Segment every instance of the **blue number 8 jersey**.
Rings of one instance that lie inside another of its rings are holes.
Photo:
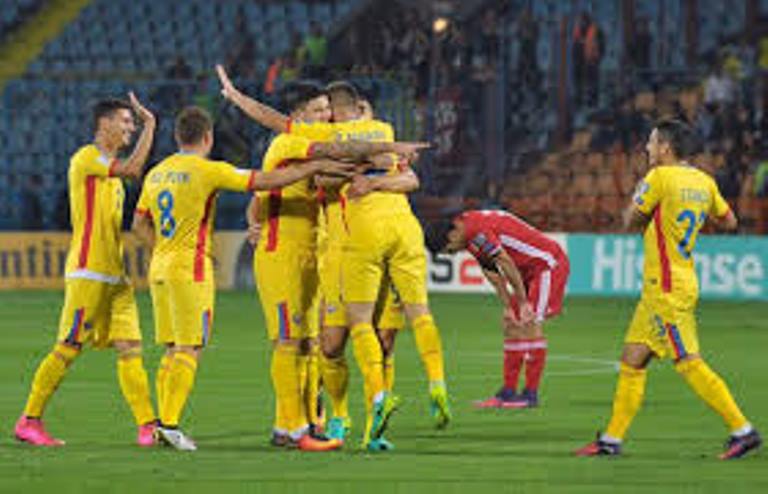
[[[724,217],[730,208],[721,195],[715,182],[710,176],[698,169],[684,164],[674,166],[660,166],[652,169],[638,187],[634,200],[637,209],[652,219],[644,232],[644,249],[643,296],[669,303],[681,308],[693,308],[698,298],[698,282],[694,268],[693,253],[699,233],[708,216]]]

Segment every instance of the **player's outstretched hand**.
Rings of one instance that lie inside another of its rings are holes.
[[[235,87],[224,68],[222,64],[217,64],[215,68],[220,82],[222,86],[221,94],[224,98],[228,100],[232,100],[236,95],[238,91]]]
[[[399,155],[406,157],[412,156],[418,154],[419,150],[427,149],[431,147],[431,143],[425,142],[402,142],[398,141],[393,143],[393,152]]]
[[[128,93],[130,102],[132,106],[134,111],[141,121],[145,123],[155,123],[155,118],[154,114],[145,107],[140,102],[132,91]]]
[[[354,200],[362,197],[366,195],[372,191],[371,181],[363,175],[358,174],[353,177],[349,188],[347,191],[347,196],[350,200]]]

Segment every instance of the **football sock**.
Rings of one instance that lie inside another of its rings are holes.
[[[196,358],[184,352],[176,352],[170,365],[165,385],[165,389],[163,403],[160,414],[162,425],[170,427],[174,427],[178,426],[179,420],[191,391],[193,387],[198,364]]]
[[[167,381],[167,377],[170,366],[173,359],[173,354],[164,353],[161,359],[156,373],[155,382],[156,395],[158,410],[162,409],[165,392],[165,385]]]
[[[426,372],[429,382],[445,382],[442,347],[440,335],[437,327],[431,314],[424,314],[414,319],[412,323],[416,345]]]
[[[385,389],[390,392],[393,390],[394,383],[395,377],[395,358],[394,353],[392,353],[384,358],[383,367],[384,375],[384,379]]]
[[[526,374],[525,379],[525,389],[532,391],[537,391],[546,362],[547,352],[547,339],[542,337],[534,339],[529,341],[527,356],[525,359]]]
[[[318,404],[320,389],[319,349],[317,345],[313,345],[308,355],[304,357],[306,360],[306,388],[304,391],[305,404],[307,412],[307,420],[312,424],[320,424]]]
[[[621,441],[624,437],[632,421],[639,410],[644,396],[647,374],[646,369],[636,369],[622,362],[620,367],[619,376],[613,402],[613,411],[611,419],[605,430],[605,436]]]
[[[701,399],[723,418],[730,431],[736,431],[748,425],[747,420],[736,403],[724,381],[700,358],[677,363],[676,369]]]
[[[66,373],[69,366],[79,354],[79,350],[70,346],[57,343],[52,350],[43,360],[38,367],[33,380],[27,402],[24,411],[24,415],[37,418],[41,417],[48,402]]]
[[[276,400],[276,415],[274,429],[281,431],[293,431],[306,422],[306,418],[301,416],[302,410],[301,402],[300,367],[298,355],[298,350],[295,346],[283,344],[277,344],[273,351],[271,367],[271,374]]]
[[[117,366],[118,378],[123,396],[131,409],[135,420],[138,425],[146,424],[155,420],[156,416],[151,403],[149,386],[147,374],[144,367],[140,348],[133,353],[118,357]]]
[[[332,416],[337,417],[345,418],[349,416],[348,403],[348,391],[349,371],[346,358],[343,354],[342,356],[335,358],[322,357],[322,374],[324,390],[326,391],[330,399],[332,411]]]
[[[380,343],[372,326],[370,323],[356,323],[351,329],[350,333],[352,338],[354,354],[362,375],[364,383],[364,393],[366,401],[366,407],[371,408],[373,397],[384,391],[383,356]]]
[[[527,340],[519,339],[505,339],[504,344],[504,388],[512,390],[516,390],[520,373],[523,365],[526,351]]]

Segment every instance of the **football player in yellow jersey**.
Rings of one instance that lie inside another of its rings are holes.
[[[618,382],[613,404],[613,413],[605,432],[594,441],[576,452],[579,456],[618,455],[625,435],[642,402],[646,381],[646,369],[653,357],[672,359],[676,370],[699,397],[723,419],[730,433],[725,452],[720,455],[721,459],[738,458],[762,445],[760,435],[744,416],[723,380],[705,363],[700,354],[694,310],[698,299],[698,282],[694,268],[693,253],[699,233],[706,219],[712,219],[717,226],[732,231],[737,227],[737,218],[722,197],[714,180],[684,160],[691,152],[694,139],[693,131],[685,123],[675,120],[666,120],[658,123],[651,133],[646,147],[651,169],[639,186],[632,202],[624,214],[624,227],[644,227],[644,265],[642,294],[625,339]]]
[[[213,145],[212,119],[204,110],[191,106],[180,113],[176,120],[175,137],[181,152],[164,160],[147,175],[134,218],[134,231],[154,246],[150,270],[150,285],[155,315],[157,341],[168,349],[162,358],[157,379],[161,423],[157,430],[162,441],[179,450],[197,450],[194,441],[177,427],[193,384],[201,351],[209,339],[212,331],[214,287],[210,240],[214,205],[218,190],[248,191],[280,188],[320,172],[343,175],[350,172],[354,165],[341,162],[315,159],[306,163],[282,168],[264,173],[254,170],[238,170],[226,163],[210,161],[206,158]],[[286,143],[285,159],[290,160],[314,158],[364,159],[368,154],[392,150],[386,147],[314,143],[294,135]]]
[[[151,148],[156,124],[155,117],[130,93],[130,102],[114,99],[100,101],[93,108],[95,133],[94,142],[79,149],[71,159],[68,176],[69,195],[73,233],[66,264],[65,300],[60,319],[57,341],[52,350],[37,368],[24,412],[15,427],[15,436],[21,441],[41,446],[59,446],[65,443],[48,435],[41,418],[47,404],[64,377],[68,368],[81,352],[84,343],[89,343],[96,348],[113,347],[116,351],[119,382],[122,392],[132,411],[139,428],[137,443],[142,446],[152,446],[156,415],[151,404],[147,377],[141,356],[141,335],[133,289],[124,271],[121,233],[124,190],[121,178],[139,178]],[[142,121],[143,129],[132,154],[125,160],[118,159],[119,152],[129,144],[136,129],[134,114]]]
[[[316,252],[318,206],[313,184],[307,178],[282,189],[273,189],[255,196],[248,208],[249,225],[261,224],[263,229],[255,246],[254,263],[254,275],[267,325],[268,336],[273,346],[271,373],[276,401],[276,412],[271,443],[276,446],[296,446],[302,450],[325,450],[341,446],[341,441],[324,444],[323,438],[315,433],[319,379],[317,338],[319,325],[317,302],[318,280]],[[328,99],[321,86],[306,82],[295,82],[282,90],[283,106],[290,111],[291,118],[304,121],[329,121],[331,114]],[[262,170],[266,172],[300,163],[285,158],[291,151],[290,144],[295,138],[282,132],[273,139],[263,159]]]
[[[367,447],[375,449],[391,415],[397,405],[397,400],[385,391],[382,350],[372,326],[375,305],[384,275],[387,270],[403,300],[405,311],[414,328],[418,348],[429,377],[433,412],[439,427],[444,427],[450,419],[444,376],[442,351],[439,333],[428,307],[426,289],[426,261],[422,231],[404,195],[388,192],[379,192],[374,189],[371,193],[359,198],[354,206],[349,204],[348,224],[351,238],[354,232],[358,239],[345,242],[343,269],[345,306],[350,323],[355,355],[364,377],[367,402],[372,404],[371,426],[366,428],[365,442]],[[292,121],[286,116],[263,104],[240,93],[232,84],[222,67],[218,65],[217,70],[222,86],[222,94],[242,109],[254,120],[276,131],[285,131],[321,140],[360,142],[393,140],[392,128],[383,122],[354,120],[333,125],[307,124]],[[358,102],[352,99],[349,110],[359,117]]]

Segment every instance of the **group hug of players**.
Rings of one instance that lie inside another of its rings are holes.
[[[342,447],[351,427],[348,403],[349,372],[344,350],[349,339],[363,382],[366,416],[361,445],[374,453],[395,447],[383,436],[400,401],[393,393],[395,336],[408,320],[429,382],[430,412],[438,429],[451,422],[440,333],[428,306],[424,233],[405,196],[420,185],[411,167],[425,143],[395,142],[393,126],[374,118],[372,108],[348,82],[335,82],[324,88],[311,83],[296,83],[283,91],[287,116],[238,91],[222,67],[217,67],[223,96],[258,123],[276,132],[257,172],[208,159],[213,143],[213,120],[202,108],[186,107],[176,117],[174,133],[179,149],[147,172],[132,224],[136,235],[153,247],[149,278],[157,343],[165,347],[155,378],[155,410],[142,357],[141,336],[134,293],[123,267],[122,242],[123,178],[141,179],[153,141],[156,119],[136,98],[103,100],[93,107],[95,140],[72,155],[68,176],[73,234],[66,264],[65,297],[55,345],[36,370],[24,411],[14,427],[17,440],[42,447],[65,444],[48,433],[41,419],[46,406],[84,344],[116,350],[119,385],[137,423],[139,446],[162,444],[190,452],[198,446],[178,425],[194,383],[200,357],[213,332],[215,291],[211,243],[217,191],[255,192],[247,211],[249,238],[255,246],[254,273],[272,350],[271,375],[276,400],[271,444],[308,451],[329,451]],[[611,418],[603,434],[575,453],[582,456],[618,455],[625,435],[643,400],[647,366],[653,358],[672,358],[676,370],[705,402],[722,417],[730,432],[723,459],[738,458],[762,445],[761,437],[744,416],[723,381],[700,357],[694,312],[699,292],[691,254],[706,217],[727,230],[736,228],[736,219],[711,178],[686,161],[693,133],[684,123],[670,120],[657,123],[646,144],[651,168],[624,214],[625,227],[644,228],[645,258],[643,292],[626,336]],[[503,305],[503,387],[492,397],[474,403],[479,408],[527,408],[539,405],[538,389],[548,353],[542,323],[561,312],[570,260],[557,243],[508,211],[466,211],[454,218],[440,236],[448,253],[466,249],[475,257]],[[136,133],[136,116],[144,127],[130,156],[117,159]],[[318,406],[320,384],[330,403],[323,418]],[[523,370],[526,383],[517,386]]]

